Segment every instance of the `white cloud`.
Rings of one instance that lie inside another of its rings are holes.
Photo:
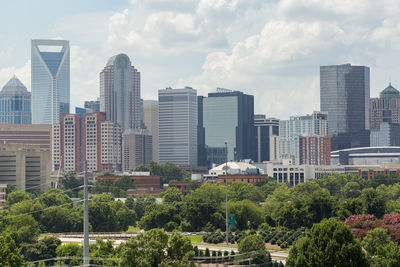
[[[31,63],[29,59],[24,65],[20,67],[16,67],[0,68],[0,91],[4,85],[14,76],[12,75],[16,75],[21,82],[27,87],[28,91],[31,91],[31,72],[30,74]]]

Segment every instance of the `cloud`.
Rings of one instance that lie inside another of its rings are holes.
[[[27,87],[28,91],[31,91],[31,72],[30,74],[31,63],[29,59],[24,65],[20,67],[16,67],[0,68],[0,89],[15,75],[19,78],[22,83]]]

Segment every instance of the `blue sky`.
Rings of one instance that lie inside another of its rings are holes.
[[[400,88],[398,59],[400,52],[400,1],[394,0],[369,1],[363,0],[152,0],[80,0],[56,1],[44,0],[4,1],[0,13],[0,87],[15,73],[30,90],[30,40],[38,38],[60,38],[69,40],[71,47],[71,106],[81,105],[84,100],[95,99],[99,94],[98,77],[108,58],[118,53],[127,53],[132,63],[142,74],[142,98],[147,99],[157,99],[157,89],[168,87],[192,86],[204,95],[218,87],[231,88],[255,95],[255,111],[283,119],[291,115],[309,113],[319,108],[319,65],[350,63],[369,66],[371,70],[371,96],[376,96],[391,80],[394,87]]]

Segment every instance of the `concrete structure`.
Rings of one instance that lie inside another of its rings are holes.
[[[100,100],[95,100],[97,101],[85,101],[84,104],[84,108],[86,109],[90,109],[92,113],[93,112],[100,112]]]
[[[127,129],[122,135],[122,171],[133,171],[137,166],[142,165],[148,165],[152,159],[153,144],[152,143],[152,135],[148,130],[144,129]]]
[[[124,54],[119,54],[109,59],[105,67],[100,74],[100,111],[106,113],[106,120],[118,123],[123,131],[130,128],[141,128],[140,93],[140,74],[135,67],[132,66],[129,57]]]
[[[135,182],[136,189],[132,190],[128,190],[128,194],[131,195],[137,195],[141,193],[150,194],[159,194],[163,191],[160,190],[160,177],[158,176],[151,176],[149,172],[134,172],[132,173],[122,173],[118,175],[105,175],[107,176],[102,175],[97,177],[98,182],[99,181],[104,180],[109,180],[114,181],[121,178],[121,176],[126,175],[127,175],[131,178],[133,182]]]
[[[400,124],[396,124],[387,122],[382,122],[377,130],[371,130],[370,141],[370,143],[372,147],[379,146],[400,146]]]
[[[21,125],[5,124],[0,124],[0,144],[26,144],[37,145],[43,150],[50,150],[51,144],[51,125],[45,124],[38,125],[28,124]]]
[[[158,139],[159,141],[158,116],[158,101],[152,100],[145,100],[143,101],[144,123],[145,127],[149,130],[152,136],[152,140],[153,148],[152,155],[153,161],[158,162],[159,157],[158,155],[159,143]]]
[[[331,152],[331,164],[334,165],[372,165],[370,166],[378,165],[382,163],[399,163],[400,151],[400,146],[387,146],[385,147],[366,147],[346,149],[334,151]]]
[[[203,126],[205,129],[205,144],[207,151],[207,160],[209,168],[213,164],[220,164],[224,162],[233,160],[238,161],[246,159],[256,159],[256,154],[254,120],[254,97],[251,95],[247,95],[241,92],[221,88],[217,88],[217,92],[208,94],[208,97],[203,99]],[[226,153],[225,141],[227,141],[228,153]]]
[[[254,123],[256,138],[256,148],[257,156],[255,160],[258,162],[269,161],[275,160],[279,159],[279,119],[273,118],[266,118],[265,115],[254,115]]]
[[[233,182],[242,182],[249,183],[255,185],[259,185],[261,182],[263,180],[269,177],[267,176],[269,175],[257,174],[228,174],[228,176],[224,175],[218,175],[218,183],[225,185],[226,184],[226,180],[227,178],[227,183],[230,184]]]
[[[330,138],[326,138],[327,134],[327,116],[326,112],[314,111],[312,115],[298,116],[293,116],[288,120],[281,120],[279,123],[279,154],[281,158],[287,158],[292,160],[293,164],[300,164],[304,163],[313,164],[329,164],[330,148]]]
[[[370,124],[371,130],[379,130],[381,123],[385,122],[386,123],[391,123],[400,124],[400,92],[389,83],[389,86],[384,89],[380,94],[379,98],[370,98]]]
[[[197,91],[188,86],[182,89],[175,89],[169,88],[158,90],[159,104],[159,163],[165,163],[170,162],[180,166],[197,166],[197,121],[198,117],[197,112]]]
[[[9,80],[0,93],[0,123],[15,124],[31,124],[32,120],[31,115],[31,94],[16,76],[15,76]]]
[[[225,167],[227,164],[228,168],[228,175],[233,175],[233,174],[237,175],[248,174],[264,174],[263,170],[259,168],[254,165],[244,162],[235,162],[231,161],[233,162],[229,162],[221,164],[209,170],[209,175],[213,176],[217,177],[215,176],[226,174]]]
[[[6,201],[7,194],[6,193],[7,188],[7,184],[0,184],[0,208],[1,210],[4,205],[4,204]]]
[[[50,187],[50,182],[51,160],[50,151],[41,150],[39,146],[22,144],[0,144],[0,184],[9,184],[14,185],[21,190],[34,191],[40,190],[43,191]]]
[[[369,123],[370,71],[368,67],[362,66],[352,66],[349,64],[342,65],[320,66],[320,99],[321,111],[328,112],[328,135],[332,137],[332,150],[335,150],[348,148],[369,146],[370,137],[369,136]]]
[[[70,56],[69,41],[61,40],[31,40],[31,75],[32,97],[32,122],[35,124],[51,124],[58,123],[63,113],[69,113],[70,105]]]
[[[87,161],[87,170],[95,172],[98,171],[115,171],[121,169],[121,134],[119,125],[105,120],[106,115],[101,112],[97,113],[90,113],[81,115],[77,114],[64,114],[61,120],[60,124],[54,124],[52,130],[52,152],[53,169],[58,170],[60,167],[62,171],[69,171],[82,172],[84,167],[82,162]]]

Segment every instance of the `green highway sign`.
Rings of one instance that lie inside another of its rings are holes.
[[[231,228],[235,226],[235,216],[234,214],[230,214],[228,218],[229,229],[230,228]]]

